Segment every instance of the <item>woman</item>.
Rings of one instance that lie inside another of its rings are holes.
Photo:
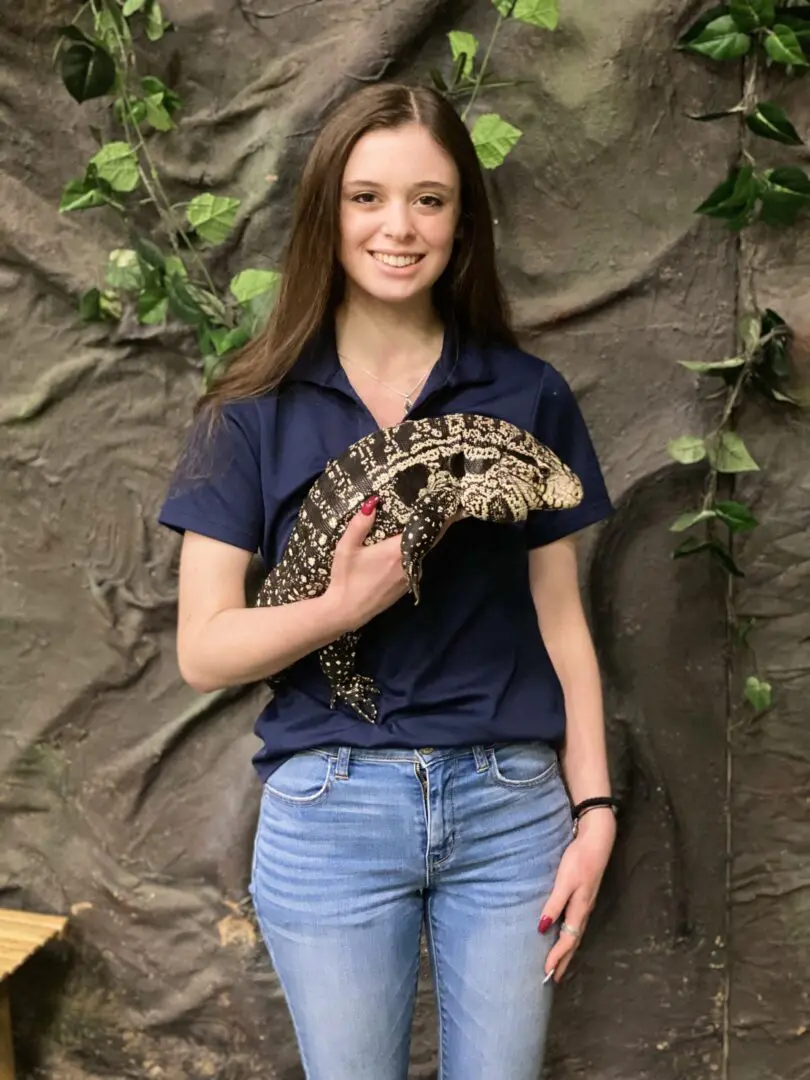
[[[178,654],[182,677],[201,692],[285,673],[255,727],[263,746],[253,758],[263,789],[250,886],[263,936],[285,993],[309,1080],[405,1080],[422,925],[426,928],[439,1006],[441,1080],[536,1080],[540,1072],[553,982],[559,982],[579,942],[614,842],[615,827],[605,750],[599,673],[579,594],[573,533],[611,513],[611,506],[586,427],[569,388],[554,368],[517,348],[496,274],[491,216],[480,169],[467,130],[449,103],[431,90],[377,84],[352,96],[325,122],[305,167],[275,312],[263,336],[249,345],[199,405],[197,431],[209,431],[210,465],[201,479],[181,463],[159,520],[184,534],[180,564]],[[506,418],[546,443],[580,476],[586,494],[575,510],[533,512],[526,523],[503,525],[468,519],[453,523],[425,559],[420,605],[407,596],[397,537],[363,546],[375,520],[375,497],[351,521],[336,549],[329,587],[322,596],[277,607],[246,608],[245,573],[257,548],[269,568],[280,559],[304,496],[329,460],[378,427],[455,411]],[[378,723],[367,723],[342,704],[333,709],[316,651],[347,631],[363,627],[356,666],[380,686]]]

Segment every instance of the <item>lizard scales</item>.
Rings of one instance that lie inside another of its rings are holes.
[[[523,521],[531,510],[572,508],[580,503],[583,493],[579,478],[550,450],[529,433],[505,421],[474,414],[459,413],[408,421],[376,431],[353,444],[338,458],[331,460],[306,496],[281,559],[266,577],[257,597],[256,606],[275,606],[321,595],[329,585],[334,550],[348,522],[372,494],[381,496],[374,526],[366,542],[370,544],[402,532],[402,563],[414,601],[418,602],[422,560],[435,542],[444,524],[457,513],[487,521],[506,523]],[[331,708],[340,699],[369,722],[376,722],[378,689],[371,679],[354,671],[358,632],[348,632],[319,651],[321,665],[331,685]]]

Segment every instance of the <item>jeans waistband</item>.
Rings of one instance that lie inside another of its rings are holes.
[[[311,752],[320,754],[336,761],[335,777],[340,778],[347,778],[350,761],[420,763],[427,767],[433,762],[454,758],[472,758],[478,772],[486,771],[489,766],[489,752],[495,748],[493,744],[488,746],[480,745],[446,748],[424,747],[416,749],[393,748],[366,749],[344,746],[314,748]]]

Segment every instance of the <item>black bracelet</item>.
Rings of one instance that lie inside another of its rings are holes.
[[[609,807],[616,816],[619,809],[619,804],[617,800],[611,797],[606,796],[586,799],[575,805],[572,809],[572,816],[575,822],[586,812],[591,809],[599,807]]]

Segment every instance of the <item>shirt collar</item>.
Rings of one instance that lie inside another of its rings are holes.
[[[423,398],[446,385],[451,387],[491,383],[496,378],[486,346],[460,333],[456,327],[448,324],[445,330],[441,354],[421,394]],[[283,383],[304,382],[339,390],[354,396],[337,354],[333,324],[330,320],[307,344],[293,367],[283,379]]]

